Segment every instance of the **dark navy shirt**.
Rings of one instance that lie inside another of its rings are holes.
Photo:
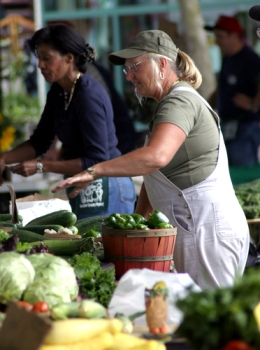
[[[232,101],[233,97],[238,93],[242,93],[254,98],[256,94],[259,86],[260,70],[260,58],[249,46],[245,45],[241,51],[232,56],[227,56],[223,58],[222,66],[218,80],[218,93],[217,108],[219,116],[222,120],[237,119],[247,121],[259,119],[260,115],[260,111],[256,113],[236,107]]]
[[[86,73],[79,78],[75,87],[74,94],[67,110],[64,107],[64,92],[60,85],[56,83],[52,85],[48,93],[45,107],[38,125],[30,139],[31,144],[35,149],[38,156],[46,153],[53,141],[56,135],[62,144],[62,159],[69,160],[77,158],[81,158],[83,170],[96,163],[115,158],[121,155],[120,151],[116,147],[118,141],[116,136],[113,118],[113,111],[110,98],[104,88],[95,80],[90,75]]]

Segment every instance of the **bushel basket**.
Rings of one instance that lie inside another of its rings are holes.
[[[130,269],[148,268],[154,270],[168,272],[170,271],[171,263],[173,259],[173,255],[177,231],[176,227],[169,229],[132,230],[111,229],[103,225],[102,228],[102,239],[104,250],[104,256],[106,261],[115,264],[116,278],[119,279],[124,273]]]

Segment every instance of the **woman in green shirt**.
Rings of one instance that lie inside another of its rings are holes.
[[[150,132],[143,147],[113,160],[100,163],[95,165],[96,176],[145,176],[135,212],[147,217],[154,209],[159,209],[169,218],[172,225],[177,227],[177,234],[174,252],[174,261],[178,273],[188,273],[201,288],[224,287],[233,284],[236,276],[243,273],[247,258],[249,246],[249,231],[245,216],[236,198],[230,178],[226,151],[219,125],[219,118],[207,103],[196,91],[202,81],[200,73],[189,56],[178,49],[167,34],[158,30],[140,32],[124,50],[109,54],[109,62],[115,65],[125,65],[124,70],[127,80],[132,81],[138,101],[142,104],[146,97],[153,98],[158,103],[150,123]],[[58,185],[54,191],[73,186],[77,186],[71,195],[76,196],[78,191],[90,184],[93,179],[89,173],[82,172]]]

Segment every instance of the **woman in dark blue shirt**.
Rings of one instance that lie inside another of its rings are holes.
[[[89,46],[75,29],[64,24],[55,24],[36,31],[28,43],[31,50],[38,59],[38,66],[45,79],[51,86],[41,118],[33,134],[30,139],[12,150],[1,155],[0,160],[1,171],[5,169],[5,164],[20,163],[10,168],[13,172],[27,177],[37,172],[50,172],[63,174],[68,177],[84,170],[89,171],[95,176],[92,166],[99,162],[115,158],[121,155],[117,147],[117,140],[113,117],[113,111],[110,99],[104,88],[86,72],[86,64],[93,61],[95,54],[93,49]],[[76,199],[69,200],[73,211],[80,218],[88,216],[109,214],[115,212],[132,213],[134,209],[135,193],[131,178],[114,178],[110,179],[103,177],[95,180],[92,186],[82,191]],[[60,159],[56,161],[40,159],[48,151],[56,136],[62,143]]]

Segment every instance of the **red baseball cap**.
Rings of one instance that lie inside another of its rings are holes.
[[[237,18],[229,16],[221,15],[218,19],[214,26],[211,26],[207,25],[203,27],[207,30],[210,30],[219,29],[231,32],[236,33],[239,35],[242,35],[243,31],[243,29],[238,20],[237,19]]]

